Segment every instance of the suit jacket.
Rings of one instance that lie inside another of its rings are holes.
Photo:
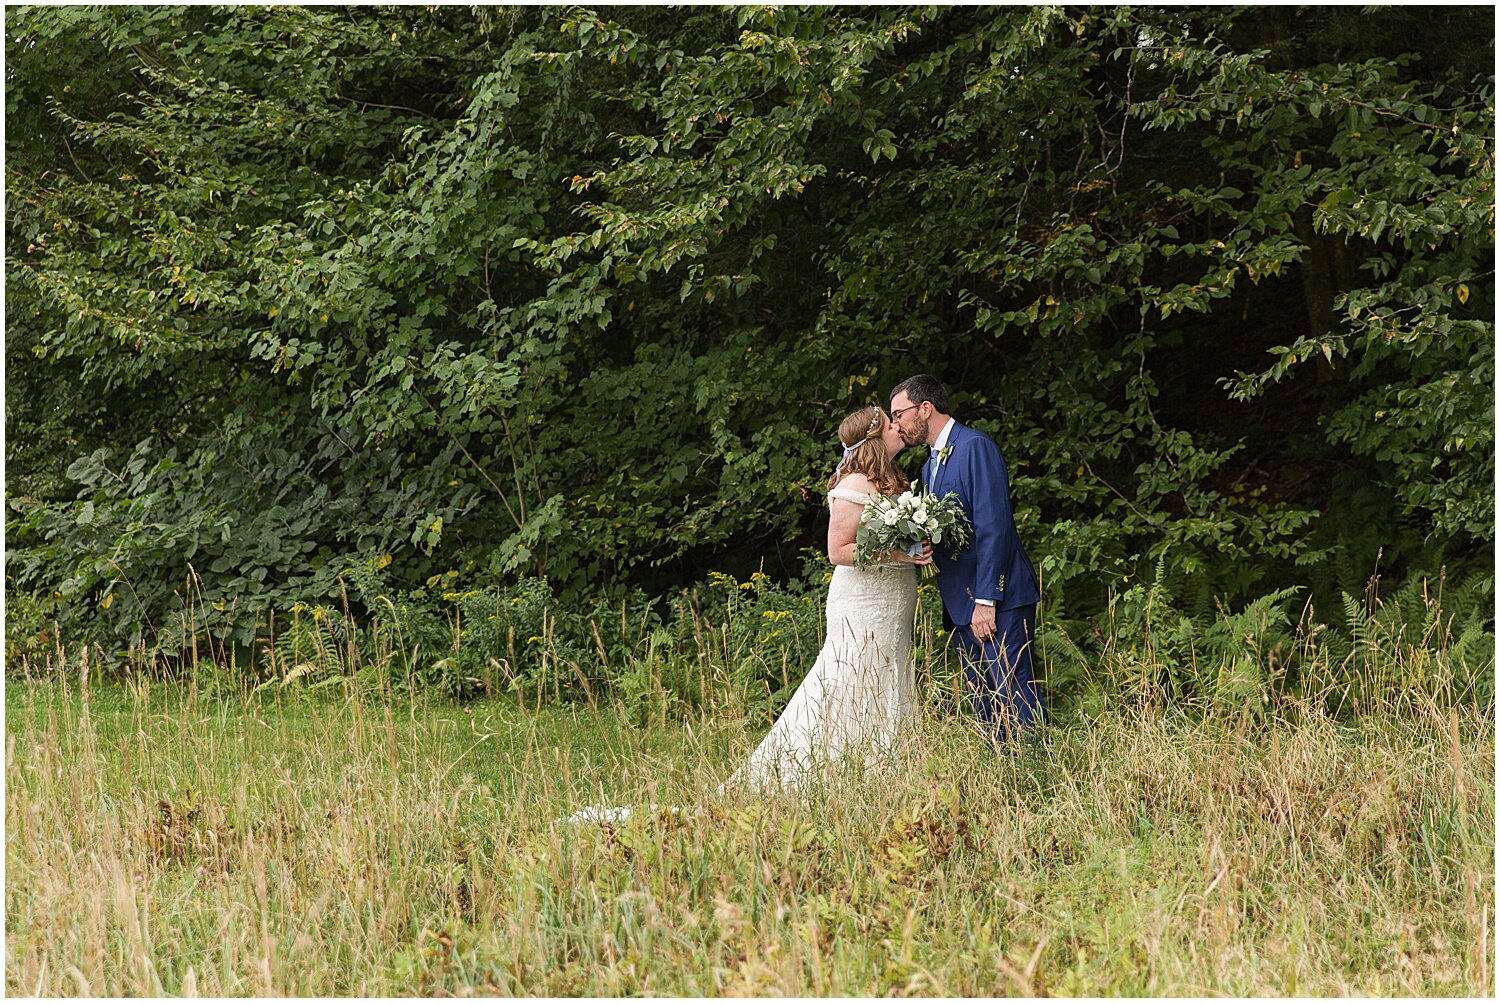
[[[956,552],[947,544],[934,545],[934,562],[939,572],[937,582],[948,618],[957,626],[969,624],[975,599],[992,599],[998,611],[1037,603],[1041,597],[1036,572],[1021,543],[1013,519],[1006,464],[997,445],[990,437],[955,421],[946,445],[951,449],[946,459],[936,463],[936,470],[924,463],[923,480],[928,490],[939,496],[955,492],[973,528],[968,546]]]

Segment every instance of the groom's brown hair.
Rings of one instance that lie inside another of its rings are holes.
[[[905,393],[911,404],[915,405],[925,402],[930,402],[935,410],[944,414],[950,414],[948,394],[943,384],[933,375],[921,374],[909,378],[896,385],[891,392],[892,401],[897,394]]]

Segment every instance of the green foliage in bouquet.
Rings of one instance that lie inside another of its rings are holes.
[[[882,563],[889,551],[900,550],[910,553],[925,540],[935,544],[947,541],[951,547],[960,549],[967,544],[969,537],[968,521],[956,494],[949,493],[941,498],[921,490],[915,482],[911,489],[898,496],[878,496],[866,504],[856,535],[855,564],[861,566]]]

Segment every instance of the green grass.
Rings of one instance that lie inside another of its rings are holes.
[[[611,709],[300,700],[208,701],[162,685],[95,689],[55,681],[7,686],[7,992],[50,995],[727,994],[796,995],[1493,995],[1494,730],[1489,712],[1420,710],[1341,725],[1315,710],[1286,706],[1274,717],[1222,714],[1192,718],[1159,708],[1120,709],[1059,723],[1043,745],[1012,754],[991,752],[957,715],[928,712],[907,744],[877,771],[854,771],[799,799],[712,796],[764,725],[721,705],[687,722],[639,727]],[[684,805],[684,813],[638,813],[620,827],[557,825],[556,817],[598,801]]]

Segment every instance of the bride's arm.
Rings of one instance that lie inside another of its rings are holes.
[[[827,539],[827,551],[830,562],[836,566],[852,566],[857,529],[863,512],[863,505],[843,498],[830,498],[830,520]],[[845,477],[837,483],[836,488],[850,491],[859,494],[867,494],[870,489],[868,479],[862,474],[854,473]]]
[[[831,510],[827,541],[827,551],[830,562],[836,566],[852,566],[854,562],[854,555],[856,535],[863,509],[863,505],[843,499],[831,499]]]

